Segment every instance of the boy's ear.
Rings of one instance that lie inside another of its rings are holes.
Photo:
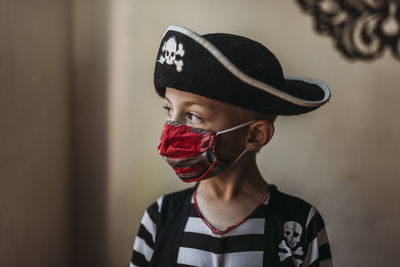
[[[252,151],[257,151],[270,141],[274,133],[274,124],[270,122],[267,120],[259,120],[250,125],[247,137],[245,141],[245,145],[247,150]]]

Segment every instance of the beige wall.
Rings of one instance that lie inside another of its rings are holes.
[[[69,49],[69,4],[67,0],[39,1],[21,1],[1,0],[0,5],[0,266],[8,267],[21,266],[49,267],[58,266],[70,266],[70,228],[69,195],[70,186],[69,173]]]
[[[262,42],[270,48],[279,58],[287,75],[307,76],[323,80],[331,87],[333,94],[331,102],[316,112],[304,116],[279,118],[276,124],[276,134],[273,140],[262,152],[257,161],[266,179],[278,185],[280,189],[299,196],[316,205],[325,219],[331,243],[335,266],[397,266],[397,254],[400,248],[399,212],[400,196],[396,191],[399,186],[400,126],[397,116],[400,111],[399,69],[400,64],[388,55],[371,63],[346,61],[334,48],[330,38],[319,36],[313,31],[311,18],[301,12],[296,2],[279,0],[261,1],[145,1],[119,0],[113,2],[111,12],[110,97],[110,117],[109,138],[110,146],[108,240],[110,260],[114,266],[126,266],[131,254],[131,247],[144,209],[161,194],[185,187],[155,152],[164,116],[160,101],[153,88],[152,76],[156,53],[162,34],[168,25],[175,24],[188,27],[199,33],[218,32],[228,32],[244,35]]]
[[[108,151],[107,128],[108,120],[107,93],[108,85],[108,13],[108,0],[75,0],[72,5],[71,24],[71,43],[72,49],[71,58],[71,126],[72,172],[73,188],[70,197],[72,208],[72,229],[73,245],[74,267],[100,266],[106,266],[106,221],[107,185]]]
[[[90,0],[64,1],[39,0],[35,1],[0,1],[0,266],[24,267],[83,266],[106,266],[106,213],[107,136],[107,46],[108,6],[107,1],[94,1]]]
[[[295,1],[270,0],[246,1],[128,0],[100,1],[83,0],[69,1],[55,0],[19,1],[1,0],[0,5],[0,266],[128,266],[133,242],[144,209],[160,195],[185,187],[155,152],[164,116],[160,100],[153,89],[152,78],[155,58],[161,36],[168,25],[175,24],[189,27],[199,33],[226,32],[244,35],[264,43],[279,57],[286,74],[309,76],[323,80],[333,89],[332,101],[316,112],[301,116],[279,118],[276,124],[276,135],[257,160],[266,179],[278,185],[281,190],[297,195],[316,205],[325,218],[331,243],[335,266],[396,266],[400,242],[399,186],[400,124],[396,116],[399,112],[399,63],[388,55],[373,62],[348,62],[334,49],[331,39],[317,35],[313,30],[311,18],[301,12]]]

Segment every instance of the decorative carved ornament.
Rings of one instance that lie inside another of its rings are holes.
[[[312,15],[314,19],[314,26],[316,31],[321,34],[331,36],[337,48],[349,59],[355,59],[372,60],[381,56],[386,49],[389,49],[396,59],[400,61],[400,0],[297,0],[304,12]]]

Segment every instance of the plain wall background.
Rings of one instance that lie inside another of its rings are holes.
[[[331,40],[314,32],[311,17],[303,13],[296,1],[268,0],[237,1],[131,0],[20,1],[0,0],[0,266],[128,266],[134,239],[144,210],[161,195],[189,186],[181,183],[170,168],[156,153],[156,147],[165,117],[161,99],[157,96],[152,83],[155,60],[161,37],[168,25],[173,24],[185,26],[201,34],[212,32],[228,32],[246,36],[265,44],[279,59],[286,75],[306,76],[323,80],[331,87],[333,95],[330,103],[312,113],[300,116],[277,118],[275,136],[259,155],[258,163],[267,181],[276,184],[281,190],[301,197],[315,205],[323,215],[327,226],[335,266],[396,266],[400,240],[399,180],[400,137],[399,104],[400,63],[388,54],[372,62],[349,62],[335,49]]]
[[[36,1],[0,1],[0,266],[8,267],[21,266],[70,266],[72,255],[70,249],[71,240],[70,185],[70,132],[69,98],[70,94],[69,53],[70,5],[68,0]]]
[[[107,266],[106,216],[107,138],[107,78],[108,16],[109,10],[108,1],[78,0],[74,1],[62,0],[0,0],[0,267]]]

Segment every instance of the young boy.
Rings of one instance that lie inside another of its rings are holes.
[[[158,152],[174,170],[182,182],[197,182],[195,186],[185,190],[162,196],[145,211],[134,245],[131,266],[332,266],[329,242],[322,217],[314,207],[301,199],[283,193],[263,179],[256,165],[256,153],[271,140],[274,133],[274,121],[277,115],[291,115],[304,113],[314,110],[329,100],[330,91],[322,82],[305,78],[288,78],[284,76],[279,62],[269,50],[259,43],[241,36],[220,33],[200,35],[180,26],[170,26],[164,34],[157,56],[154,77],[154,83],[158,94],[165,99],[167,117],[158,146]]]

